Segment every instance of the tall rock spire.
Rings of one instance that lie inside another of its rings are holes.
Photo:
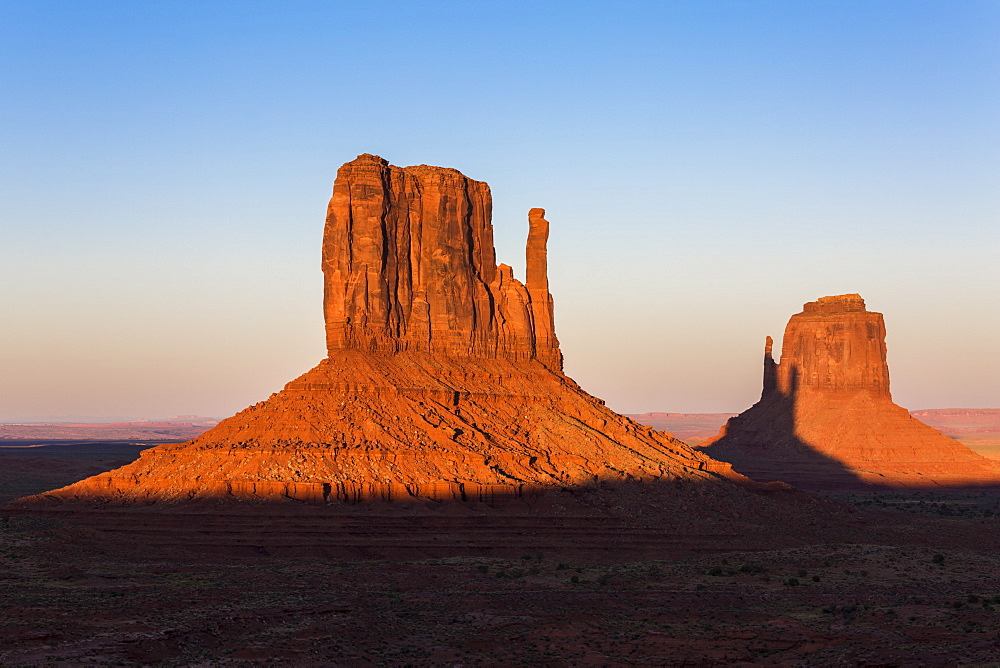
[[[731,463],[736,470],[760,481],[780,480],[808,488],[856,488],[871,485],[895,486],[1000,485],[1000,464],[987,460],[956,441],[911,417],[906,410],[891,402],[883,315],[866,310],[864,301],[857,293],[826,297],[804,304],[803,311],[791,317],[784,332],[780,362],[773,360],[771,336],[766,338],[763,374],[763,389],[760,401],[728,422],[719,435],[699,446],[714,458]]]
[[[767,336],[765,341],[762,396],[763,397],[777,390],[777,365],[773,357],[772,351],[773,347],[773,340],[771,336]]]
[[[545,218],[545,209],[533,208],[529,212],[529,233],[526,248],[526,285],[531,305],[536,357],[553,370],[562,370],[562,358],[554,329],[554,306],[552,297],[549,291],[547,267],[547,244],[549,233],[549,223]]]

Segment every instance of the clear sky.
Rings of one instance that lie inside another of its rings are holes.
[[[0,1],[0,420],[229,414],[268,396],[323,357],[319,247],[327,200],[338,165],[368,151],[401,166],[422,163],[454,167],[493,187],[498,258],[521,270],[529,207],[545,207],[552,225],[549,258],[557,324],[570,375],[618,411],[739,412],[759,396],[763,336],[779,338],[789,316],[818,296],[859,291],[886,318],[894,399],[908,408],[1000,407],[1000,2],[993,0],[533,2],[80,1]]]

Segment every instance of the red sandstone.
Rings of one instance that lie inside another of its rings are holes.
[[[720,486],[746,479],[674,438],[615,414],[562,373],[562,357],[555,334],[546,263],[547,223],[542,208],[529,211],[526,285],[514,278],[510,266],[495,264],[489,187],[452,169],[424,166],[397,168],[377,156],[362,155],[339,170],[328,212],[323,247],[328,358],[264,402],[254,405],[191,441],[147,450],[135,463],[44,495],[48,500],[91,499],[128,503],[211,498],[309,501],[427,498],[436,499],[491,500],[610,480],[644,481],[690,479]]]
[[[735,469],[757,480],[780,480],[808,488],[852,487],[875,485],[911,487],[1000,485],[1000,466],[909,415],[891,399],[886,358],[885,328],[882,314],[867,311],[859,294],[825,297],[804,305],[803,312],[792,316],[785,330],[780,364],[774,361],[770,336],[765,343],[763,392],[759,402],[725,424],[718,436],[699,446],[712,457],[732,463]]]

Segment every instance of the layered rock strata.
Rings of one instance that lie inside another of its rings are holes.
[[[694,480],[721,486],[744,478],[674,438],[615,414],[562,373],[562,357],[556,337],[545,262],[548,227],[542,208],[529,211],[526,284],[514,278],[510,266],[496,264],[492,237],[490,189],[452,169],[424,166],[397,168],[376,156],[362,155],[339,170],[328,212],[323,245],[324,301],[328,357],[270,398],[243,411],[191,441],[146,450],[137,462],[40,497],[130,503],[215,498],[301,501],[435,499],[495,501],[608,480]]]
[[[492,201],[488,184],[472,180],[453,169],[425,166],[398,168],[376,156],[364,155],[340,168],[328,210],[323,246],[324,304],[328,351],[361,350],[382,355],[410,351],[461,359],[481,357],[502,358],[514,361],[536,359],[558,372],[563,365],[553,326],[553,307],[547,280],[547,252],[548,225],[542,208],[529,211],[526,285],[515,279],[509,266],[496,264],[491,221]]]
[[[864,300],[857,294],[824,297],[804,305],[803,311],[791,317],[784,334],[780,363],[773,359],[771,337],[767,337],[764,352],[762,397],[754,406],[728,421],[717,436],[699,446],[712,457],[734,464],[735,469],[756,480],[781,480],[807,489],[858,488],[872,486],[922,487],[1000,485],[1000,466],[914,418],[891,400],[883,315],[866,310]]]

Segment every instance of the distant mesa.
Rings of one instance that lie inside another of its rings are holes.
[[[957,437],[972,436],[982,436],[994,438],[1000,437],[1000,409],[992,408],[953,408],[949,409],[927,409],[910,411],[911,415],[949,435]]]
[[[691,480],[732,487],[732,480],[749,481],[674,438],[615,414],[562,373],[562,354],[554,331],[553,302],[548,288],[546,246],[550,227],[541,208],[529,210],[526,282],[517,281],[508,265],[495,263],[489,187],[452,169],[428,166],[397,168],[375,155],[363,155],[340,167],[329,205],[323,244],[324,306],[328,358],[265,401],[248,408],[189,442],[147,449],[136,462],[27,501],[94,500],[125,504],[224,498],[315,502],[418,499],[497,500],[610,480],[653,481]]]
[[[49,423],[14,423],[0,424],[0,443],[11,441],[23,442],[42,441],[122,441],[126,440],[145,441],[181,441],[196,437],[218,422],[212,418],[193,416],[180,416],[167,420],[146,420],[126,422],[93,423],[75,422]]]
[[[700,414],[656,412],[649,412],[640,414],[626,414],[626,416],[640,423],[668,433],[690,444],[700,443],[717,434],[721,425],[736,414],[730,413],[712,413]]]
[[[935,487],[1000,485],[1000,466],[915,418],[891,401],[883,315],[868,311],[859,294],[824,297],[804,305],[802,312],[792,316],[784,333],[780,363],[773,358],[771,336],[765,343],[762,397],[755,405],[728,421],[717,436],[698,446],[714,458],[732,463],[736,470],[758,481],[779,480],[807,489],[856,488],[871,486],[906,487]]]

